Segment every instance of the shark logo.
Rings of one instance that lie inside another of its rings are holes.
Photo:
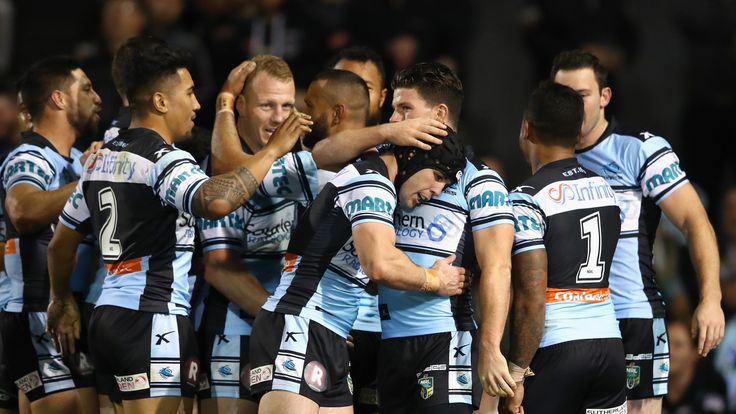
[[[159,370],[159,375],[160,375],[164,378],[170,378],[174,377],[174,374],[170,367],[166,367]]]

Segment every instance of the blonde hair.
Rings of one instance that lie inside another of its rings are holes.
[[[244,90],[248,87],[254,78],[260,73],[264,73],[281,81],[285,82],[293,79],[293,74],[287,63],[282,58],[272,55],[258,55],[250,59],[256,63],[256,68],[248,77],[245,83]]]

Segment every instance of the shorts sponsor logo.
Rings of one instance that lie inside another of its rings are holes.
[[[623,414],[627,413],[627,404],[625,401],[623,404],[617,407],[608,408],[602,409],[586,409],[586,414]]]
[[[434,377],[430,376],[425,375],[425,376],[419,379],[418,384],[420,387],[420,394],[421,398],[426,400],[433,396],[433,390]]]
[[[249,381],[251,387],[262,382],[271,381],[273,377],[273,366],[274,365],[271,364],[251,369],[250,370],[250,383]]]
[[[16,386],[25,393],[27,393],[37,388],[43,386],[38,372],[34,371],[26,375],[15,381]]]
[[[610,300],[610,289],[608,288],[571,289],[548,288],[546,292],[546,299],[547,303],[566,302],[599,303]]]
[[[433,365],[428,366],[421,372],[416,374],[417,377],[419,377],[424,373],[434,371],[446,371],[447,369],[447,364],[435,364]]]
[[[180,382],[180,368],[177,363],[177,365],[154,363],[151,363],[150,368],[150,372],[149,377],[151,382],[156,383],[164,382],[171,383],[176,383]]]
[[[140,373],[127,376],[115,376],[118,387],[121,392],[128,392],[144,390],[150,388],[150,384],[146,373]]]
[[[625,360],[628,361],[633,361],[652,360],[653,358],[653,354],[651,353],[646,353],[642,354],[626,354],[625,356]]]
[[[315,392],[323,392],[327,389],[328,379],[327,371],[321,363],[317,361],[311,361],[306,366],[304,370],[304,379],[308,386]],[[350,379],[349,386],[353,383]],[[352,386],[350,390],[352,395]]]
[[[632,389],[639,385],[640,381],[641,368],[633,363],[629,363],[626,368],[626,385],[628,389]]]

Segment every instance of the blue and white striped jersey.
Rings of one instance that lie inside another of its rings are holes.
[[[252,272],[267,291],[274,292],[279,282],[286,252],[292,232],[295,227],[298,216],[314,198],[318,191],[317,168],[310,153],[302,151],[288,154],[276,161],[264,179],[256,195],[245,204],[225,217],[218,220],[198,219],[198,226],[204,252],[221,249],[235,250],[239,253],[244,267]],[[207,334],[250,335],[253,318],[243,312],[237,305],[230,302],[220,293],[210,287],[206,298],[203,316]]]
[[[616,193],[617,203],[621,210],[621,233],[611,269],[610,285],[613,301],[618,318],[664,318],[664,303],[655,278],[652,248],[661,213],[657,205],[688,181],[685,173],[680,167],[679,160],[669,144],[664,138],[645,132],[631,134],[620,131],[615,122],[611,122],[608,128],[594,145],[576,152],[576,157],[581,165],[601,176],[607,181]]]
[[[343,169],[328,183],[301,217],[289,244],[280,282],[273,295],[269,297],[263,308],[269,311],[302,316],[318,323],[345,338],[353,325],[357,315],[360,298],[368,282],[367,276],[359,271],[360,265],[352,239],[352,228],[364,223],[378,223],[393,227],[393,215],[396,202],[396,193],[392,182],[388,179],[386,166],[375,154]]]
[[[47,264],[47,247],[53,235],[54,223],[35,233],[21,236],[16,230],[9,218],[5,215],[6,233],[5,267],[10,283],[10,295],[4,309],[10,312],[45,312],[49,301],[50,288]],[[2,189],[0,197],[4,206],[7,193],[16,185],[27,184],[34,186],[43,191],[53,191],[78,179],[81,168],[79,164],[80,151],[72,147],[70,157],[62,156],[47,139],[36,133],[25,134],[23,143],[10,152],[0,168],[0,175],[2,179]]]
[[[102,257],[108,270],[97,305],[112,305],[146,312],[187,315],[189,307],[189,289],[188,272],[191,262],[194,238],[194,219],[191,214],[192,200],[197,190],[208,178],[189,154],[170,146],[153,130],[142,128],[121,130],[119,136],[111,140],[87,162],[83,175],[59,218],[62,224],[81,233],[93,233],[99,241]]]
[[[609,273],[620,230],[619,215],[620,211],[616,204],[614,192],[604,179],[592,172],[581,167],[573,157],[546,164],[510,194],[515,216],[515,238],[513,255],[533,250],[546,249],[548,265],[546,299],[545,326],[540,348],[574,340],[606,338],[621,338],[609,289]]]
[[[456,254],[455,264],[477,272],[478,268],[473,240],[473,232],[501,224],[513,225],[513,216],[507,190],[503,181],[496,172],[483,165],[477,165],[467,161],[462,176],[458,182],[446,188],[440,195],[420,204],[412,210],[397,208],[394,220],[396,236],[396,247],[405,252],[417,266],[431,267],[436,260]],[[423,292],[397,290],[381,285],[379,289],[379,311],[382,320],[382,338],[404,337],[476,329],[470,292],[450,298]]]

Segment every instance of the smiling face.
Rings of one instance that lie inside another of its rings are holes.
[[[429,201],[433,197],[440,195],[446,186],[450,184],[450,180],[438,171],[430,168],[425,168],[415,173],[407,179],[399,189],[398,199],[402,207],[411,210],[423,202]]]
[[[295,97],[295,86],[292,78],[285,81],[272,76],[265,72],[259,72],[252,80],[244,90],[244,94],[238,97],[236,105],[239,114],[238,123],[238,132],[252,151],[257,152],[267,144],[272,134],[291,113],[294,109]]]
[[[200,105],[194,93],[194,83],[188,70],[182,68],[177,70],[177,76],[171,76],[167,86],[164,90],[169,108],[165,118],[170,131],[172,132],[174,141],[190,137],[194,126],[194,120],[196,116],[196,112],[200,109]]]

